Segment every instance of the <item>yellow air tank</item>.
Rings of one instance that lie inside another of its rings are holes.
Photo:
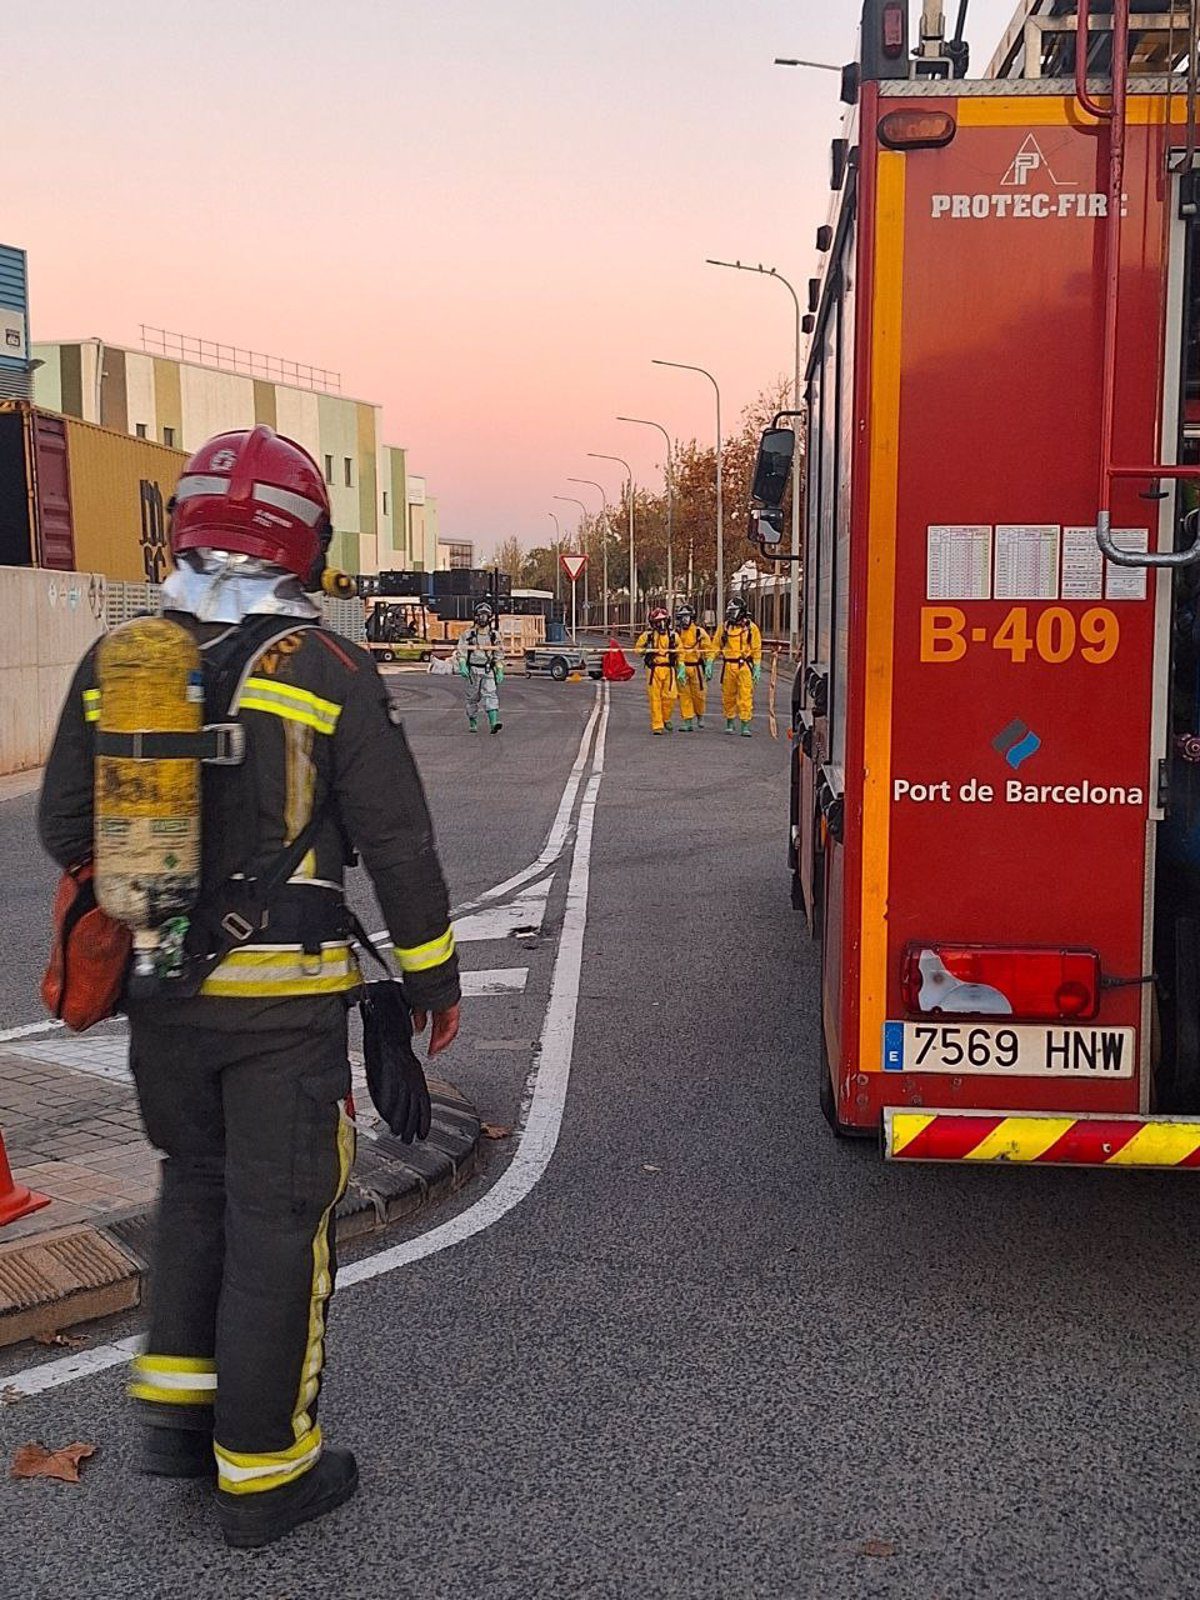
[[[100,703],[95,770],[95,883],[98,902],[110,916],[130,927],[134,934],[135,974],[150,976],[167,923],[186,915],[196,901],[200,886],[201,800],[200,734],[204,718],[201,658],[197,644],[181,625],[149,616],[127,622],[106,636],[98,646],[97,673]]]

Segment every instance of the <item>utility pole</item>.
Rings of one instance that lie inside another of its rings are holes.
[[[719,619],[724,605],[723,492],[723,442],[721,420],[721,398],[719,385],[712,373],[700,366],[669,361],[654,359],[653,364],[694,372],[705,376],[713,386],[716,403],[716,562],[717,602],[716,611]]]
[[[621,465],[626,474],[626,489],[628,504],[628,512],[630,623],[631,634],[635,634],[636,624],[636,585],[634,507],[634,483],[632,469],[627,461],[622,458],[601,453],[589,452],[589,458],[606,460]]]
[[[667,496],[667,588],[669,605],[673,589],[673,535],[674,491],[672,465],[671,439],[667,429],[660,423],[647,419],[622,416],[616,419],[622,422],[655,428],[663,435],[666,447],[666,457],[664,471],[664,480]]]
[[[607,634],[609,624],[608,536],[609,529],[608,518],[608,503],[606,494],[602,485],[592,480],[570,477],[570,482],[595,488],[601,495],[603,511],[602,544],[603,586],[602,618],[604,630]]]
[[[789,602],[789,653],[793,659],[799,660],[800,526],[801,494],[800,480],[802,456],[797,448],[793,456],[791,491],[792,495],[791,518],[791,560]],[[799,296],[794,286],[773,267],[746,264],[738,260],[731,262],[709,258],[706,264],[747,272],[752,272],[775,279],[789,291],[794,305],[795,321],[794,352],[793,411],[801,411],[802,328],[802,312]],[[800,419],[793,419],[794,427]]]
[[[556,603],[561,603],[561,570],[560,559],[562,551],[562,540],[560,523],[557,515],[552,512],[547,512],[554,522],[556,530],[556,538],[554,550],[555,582],[555,595]]]

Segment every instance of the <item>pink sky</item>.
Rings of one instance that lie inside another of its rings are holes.
[[[293,0],[284,8],[221,0],[171,8],[139,1],[45,0],[10,23],[5,125],[26,135],[26,159],[6,162],[4,238],[29,250],[34,338],[94,336],[136,345],[142,321],[341,370],[344,392],[383,403],[385,440],[404,445],[440,500],[443,536],[475,537],[482,553],[512,532],[528,544],[545,540],[555,493],[572,493],[567,476],[600,477],[616,491],[621,473],[586,459],[589,449],[627,456],[641,479],[658,479],[661,439],[613,421],[618,412],[655,417],[679,437],[712,437],[712,391],[701,378],[650,367],[653,356],[710,366],[721,382],[727,422],[792,363],[792,304],[780,285],[704,266],[708,254],[774,264],[801,288],[817,266],[812,238],[828,207],[827,160],[839,113],[834,75],[774,68],[776,53],[840,62],[853,53],[858,0],[458,0]],[[1016,0],[974,0],[971,34],[981,70]]]

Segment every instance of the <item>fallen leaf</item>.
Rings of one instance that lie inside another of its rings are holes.
[[[879,1539],[868,1539],[860,1548],[860,1553],[866,1556],[876,1558],[886,1558],[896,1555],[896,1546],[891,1542]]]
[[[483,1137],[490,1140],[500,1140],[511,1136],[514,1130],[512,1126],[504,1125],[496,1125],[484,1123],[481,1127],[481,1132]]]
[[[88,1341],[86,1335],[74,1335],[59,1331],[47,1334],[33,1336],[33,1341],[39,1345],[77,1349],[86,1345]]]
[[[39,1443],[29,1443],[18,1448],[14,1454],[10,1475],[13,1479],[49,1478],[65,1482],[76,1482],[80,1481],[79,1464],[95,1453],[95,1447],[89,1444],[75,1442],[52,1452]]]
[[[652,1164],[643,1164],[641,1170],[648,1173],[658,1173],[662,1170],[661,1166]]]
[[[9,1406],[17,1404],[22,1397],[16,1388],[11,1385],[5,1385],[0,1390],[0,1406]]]

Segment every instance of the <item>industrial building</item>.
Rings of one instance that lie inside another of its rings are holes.
[[[143,326],[140,350],[96,339],[34,343],[31,349],[33,400],[40,407],[172,449],[190,452],[215,433],[266,423],[306,447],[323,470],[329,488],[335,533],[330,561],[348,571],[372,573],[382,569],[434,570],[438,563],[436,503],[427,494],[424,480],[408,473],[405,450],[381,442],[379,405],[342,395],[340,374],[238,348]]]
[[[474,568],[475,564],[474,542],[465,540],[443,540],[438,543],[437,550],[438,557],[437,566],[442,570],[465,570]]]

